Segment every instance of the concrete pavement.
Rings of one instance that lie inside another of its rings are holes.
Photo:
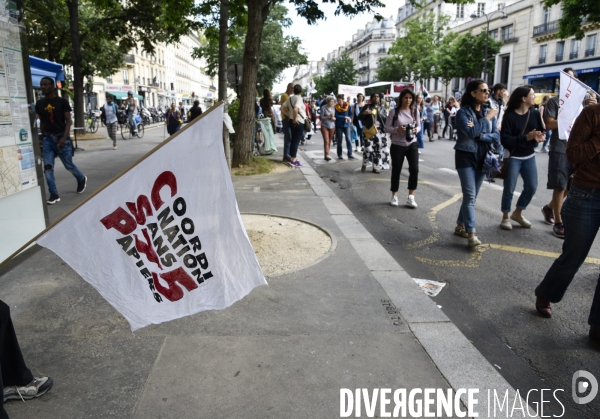
[[[53,390],[42,398],[26,402],[9,402],[6,407],[11,419],[38,416],[57,418],[324,418],[340,417],[340,388],[357,389],[479,388],[479,417],[487,417],[487,389],[495,389],[503,396],[507,389],[512,403],[515,392],[403,269],[367,231],[302,157],[305,167],[281,174],[233,178],[240,212],[271,214],[306,220],[326,230],[338,245],[320,263],[268,279],[269,287],[260,287],[227,310],[206,312],[143,329],[132,334],[126,321],[66,264],[49,250],[33,246],[0,271],[4,301],[9,304],[24,356],[34,374],[48,374],[56,380]],[[119,141],[119,150],[113,151],[109,140],[85,141],[86,151],[76,154],[75,162],[89,178],[88,191],[82,195],[75,194],[73,177],[57,164],[56,177],[62,202],[49,208],[51,221],[71,208],[162,140],[162,132],[153,129],[141,140]],[[499,412],[493,417],[510,417]],[[363,406],[361,417],[368,417]]]

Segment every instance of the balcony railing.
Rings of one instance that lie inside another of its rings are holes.
[[[563,54],[559,54],[561,55],[556,55],[555,57],[555,61],[558,62],[563,61]]]
[[[577,59],[579,54],[578,51],[576,52],[571,52],[569,55],[569,59]]]
[[[378,53],[387,53],[387,50],[384,48],[379,48],[378,51]]]
[[[124,79],[124,83],[125,85],[129,85],[129,79]]]
[[[370,84],[370,82],[368,81],[361,81],[357,84],[360,86],[366,86]]]
[[[128,63],[135,63],[135,56],[132,54],[125,54],[124,57],[125,62]]]
[[[504,44],[513,43],[519,42],[518,41],[519,38],[514,36],[515,35],[511,35],[507,37],[502,39],[502,41]]]
[[[593,56],[595,52],[595,48],[591,48],[593,49],[586,49],[585,52],[584,56],[587,57]]]
[[[364,72],[369,70],[369,66],[362,66],[364,67],[361,67],[360,66],[359,71]]]
[[[367,52],[363,53],[361,53],[359,54],[359,58],[363,58],[368,56],[369,54],[368,50]]]
[[[559,31],[558,20],[554,21],[548,22],[540,25],[534,26],[533,31],[533,35],[534,37],[552,33]]]
[[[546,63],[546,56],[540,56],[539,59],[539,64],[543,64]]]

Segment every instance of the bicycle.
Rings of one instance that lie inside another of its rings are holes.
[[[127,118],[126,122],[121,125],[121,135],[124,140],[127,140],[134,136],[133,128],[128,118]],[[136,137],[141,139],[144,134],[144,125],[141,121],[140,115],[136,115],[135,118],[137,126],[137,133],[134,133]]]
[[[90,114],[87,119],[86,130],[87,132],[96,133],[98,130],[100,124],[100,120],[99,119],[95,114],[91,113]]]

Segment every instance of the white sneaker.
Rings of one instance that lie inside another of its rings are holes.
[[[535,147],[534,150],[536,153],[540,152],[540,148],[539,147]]]
[[[547,154],[549,151],[549,146],[544,146],[544,150]]]
[[[416,202],[415,201],[414,195],[409,195],[407,199],[406,205],[411,208],[417,208],[418,206]]]
[[[502,219],[500,227],[505,230],[512,230],[512,225],[510,219],[506,218],[508,219]]]
[[[480,245],[483,243],[476,237],[478,236],[473,236],[469,238],[468,239],[468,246],[471,247],[475,247]]]
[[[390,203],[391,206],[398,206],[399,204],[397,195],[394,195],[392,198],[392,199]]]
[[[421,151],[419,149],[418,154],[421,154]]]

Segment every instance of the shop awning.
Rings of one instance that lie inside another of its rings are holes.
[[[32,78],[32,87],[40,87],[40,81],[42,77],[49,77],[57,81],[61,81],[65,79],[63,68],[64,67],[60,64],[39,58],[33,56],[29,56],[30,66]]]
[[[114,98],[118,100],[122,100],[127,99],[127,92],[117,91],[107,91],[106,94],[110,94],[110,95],[114,96]],[[145,98],[135,93],[133,94],[134,98],[139,99],[137,100],[143,101]]]
[[[591,61],[575,62],[565,62],[560,64],[549,66],[531,68],[523,77],[525,79],[545,78],[554,77],[559,77],[560,71],[567,67],[570,67],[576,70],[578,74],[582,74],[594,72],[600,72],[600,60],[589,60]]]

